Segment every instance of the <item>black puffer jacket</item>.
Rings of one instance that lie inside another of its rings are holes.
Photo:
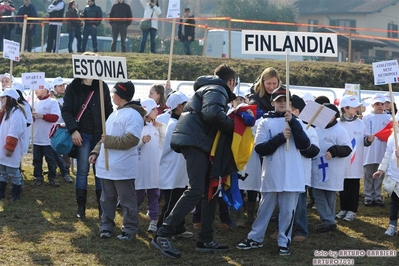
[[[101,138],[102,130],[100,101],[99,82],[98,80],[93,80],[92,86],[86,86],[82,84],[82,79],[76,78],[67,86],[64,97],[64,103],[62,109],[62,116],[69,132],[72,134],[75,130],[82,131],[82,127],[87,126],[82,120],[78,123],[75,119],[91,90],[95,91],[86,109],[89,110],[92,116],[92,123],[94,126],[94,130],[90,129],[94,132],[94,139],[97,143]],[[106,83],[103,82],[105,114],[105,121],[113,110],[109,89]]]
[[[177,152],[180,152],[180,148],[185,147],[195,147],[205,152],[209,153],[211,149],[217,131],[221,130],[223,134],[233,135],[233,121],[227,116],[228,104],[233,98],[233,94],[225,81],[216,76],[202,76],[197,79],[194,85],[195,94],[190,99],[186,105],[183,112],[180,117],[171,138],[171,148]]]

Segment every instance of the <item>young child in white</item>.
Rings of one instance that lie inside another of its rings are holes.
[[[51,85],[50,93],[52,97],[53,98],[58,102],[60,109],[61,110],[64,103],[63,95],[65,94],[66,84],[64,81],[61,77],[56,77],[53,81]],[[71,158],[67,155],[69,154],[59,154],[55,152],[54,153],[55,159],[57,164],[60,169],[62,177],[63,177],[65,182],[69,183],[73,183],[73,181],[71,177],[70,178],[70,173],[69,169],[71,164]],[[60,116],[58,122],[59,123],[64,123],[62,116]]]
[[[336,192],[343,190],[346,160],[348,160],[347,156],[352,152],[351,146],[348,134],[344,128],[338,124],[337,120],[340,116],[338,109],[334,104],[323,104],[327,107],[335,111],[335,115],[330,121],[325,129],[319,128],[315,128],[319,138],[320,151],[319,153],[312,162],[312,188],[317,210],[322,223],[316,230],[316,232],[321,233],[335,230],[337,226],[335,220]]]
[[[392,133],[389,138],[387,144],[387,148],[382,161],[378,168],[378,170],[373,174],[373,178],[378,179],[382,178],[386,174],[384,181],[384,188],[391,198],[390,208],[389,225],[386,231],[385,230],[385,235],[389,236],[393,236],[397,235],[398,216],[399,208],[399,169],[398,165],[399,155],[399,150],[395,148],[395,144],[394,133]],[[397,113],[396,118],[396,122],[398,122],[399,115]],[[397,132],[399,132],[399,128],[397,125]]]
[[[27,129],[27,134],[25,134],[26,142],[25,140],[24,154],[27,154],[29,149],[31,132],[31,126],[33,122],[32,111],[32,109],[30,105],[26,99],[25,100],[26,95],[24,93],[24,86],[20,83],[15,82],[12,84],[12,88],[16,90],[19,95],[18,103],[22,104],[24,108],[25,113],[27,122],[27,126],[26,131]]]
[[[262,174],[261,199],[257,216],[251,230],[246,239],[238,244],[236,248],[245,250],[262,247],[267,227],[277,202],[280,210],[279,217],[279,233],[277,239],[280,255],[290,255],[290,250],[291,236],[293,227],[295,214],[299,193],[305,191],[305,184],[304,171],[301,158],[300,150],[304,150],[310,148],[310,141],[296,117],[291,114],[291,110],[286,110],[286,90],[283,86],[273,91],[272,96],[272,104],[276,110],[264,114],[264,118],[259,124],[255,139],[255,149],[258,154],[263,157]],[[286,150],[286,140],[289,140],[289,151]],[[288,121],[289,127],[285,127]]]
[[[312,158],[316,156],[320,152],[319,145],[319,139],[316,131],[311,125],[308,129],[306,126],[301,120],[300,122],[305,132],[308,136],[311,144],[310,148],[305,151],[301,151],[301,155],[304,170],[305,182],[306,187],[311,187],[311,168],[312,164],[311,162]],[[305,192],[301,192],[299,195],[297,207],[296,209],[295,220],[294,237],[291,239],[295,242],[301,242],[306,240],[309,233],[308,226],[307,205],[306,207],[307,199],[307,193],[305,187]],[[292,95],[291,100],[291,107],[293,115],[298,117],[306,105],[305,101],[297,95]]]
[[[100,231],[100,238],[111,238],[115,224],[114,220],[118,198],[123,212],[123,232],[116,238],[122,241],[128,241],[135,238],[139,228],[139,222],[137,208],[137,200],[135,194],[135,180],[138,175],[138,155],[137,146],[144,123],[144,116],[147,112],[141,107],[139,102],[130,101],[133,97],[135,91],[133,83],[129,82],[123,83],[116,83],[112,91],[113,92],[112,99],[117,108],[108,118],[106,122],[106,135],[102,135],[101,141],[96,146],[90,154],[89,161],[96,164],[96,176],[101,179],[102,185],[102,191],[100,202],[103,212],[101,216]],[[105,157],[104,149],[108,149],[108,163],[109,169],[105,169]]]
[[[365,198],[364,205],[369,206],[377,205],[378,206],[384,206],[381,196],[381,188],[383,177],[379,178],[373,179],[372,175],[377,171],[378,167],[382,160],[386,149],[387,143],[377,138],[376,138],[370,146],[364,148],[364,160],[363,164],[364,170],[364,194]],[[362,118],[369,133],[373,135],[385,127],[390,121],[391,116],[385,113],[384,110],[385,96],[377,92],[371,99],[371,104],[373,111]]]
[[[8,87],[12,87],[12,83],[14,82],[14,76],[13,76],[8,73],[5,73],[0,75],[0,79],[2,87],[2,91],[3,90]]]
[[[261,185],[261,159],[258,153],[253,149],[251,156],[245,167],[245,172],[239,180],[239,186],[242,198],[244,199],[246,194],[247,199],[244,203],[244,207],[239,209],[236,213],[235,222],[237,227],[243,228],[246,224],[250,226],[254,222],[255,218],[256,204]],[[246,97],[244,89],[239,90],[236,88],[234,92],[237,97],[233,102],[233,110],[237,108],[241,104],[245,104]],[[254,126],[251,129],[254,136],[256,135],[256,131],[261,120],[261,116],[257,115],[257,119]],[[247,221],[244,220],[244,208],[245,208],[247,212]]]
[[[156,102],[152,99],[147,99],[141,102],[142,107],[147,111],[145,118],[145,125],[141,133],[140,141],[138,145],[139,156],[138,175],[136,182],[136,193],[138,208],[139,210],[146,194],[147,196],[148,204],[147,208],[150,219],[150,223],[148,229],[149,232],[157,232],[157,221],[159,213],[159,205],[158,200],[160,196],[159,183],[159,169],[160,157],[162,152],[161,141],[161,135],[160,128],[164,125],[155,121],[158,113]]]
[[[23,183],[22,176],[20,170],[20,165],[24,152],[27,131],[26,130],[26,115],[22,106],[17,103],[19,96],[16,90],[7,87],[0,95],[2,105],[0,111],[0,147],[2,147],[0,154],[0,200],[5,198],[5,193],[6,187],[10,178],[12,179],[12,184],[11,197],[14,201],[19,199],[21,194],[21,187]]]
[[[188,178],[185,159],[181,153],[177,153],[170,148],[171,137],[176,125],[185,105],[189,99],[186,95],[178,91],[170,95],[165,104],[171,109],[171,116],[166,129],[165,144],[163,148],[160,160],[159,173],[159,186],[165,199],[165,203],[158,218],[157,227],[161,227],[164,219],[169,215],[178,200],[182,195],[188,185]],[[184,218],[176,229],[176,234],[185,237],[192,237],[193,233],[186,230],[185,225],[184,227],[185,221]]]
[[[43,157],[45,157],[48,167],[48,177],[50,186],[59,187],[59,184],[56,179],[56,162],[54,156],[54,152],[51,146],[49,135],[49,133],[53,123],[57,122],[61,114],[57,101],[51,98],[50,95],[49,90],[51,86],[45,81],[45,87],[34,91],[37,97],[37,99],[34,104],[34,109],[32,113],[34,119],[33,124],[33,155],[34,177],[35,177],[34,186],[41,186],[44,182],[42,165],[43,163]]]
[[[356,217],[358,206],[360,186],[360,180],[363,176],[363,162],[364,146],[370,146],[374,139],[374,135],[369,136],[364,121],[357,117],[358,108],[360,105],[358,98],[354,96],[349,95],[342,98],[340,102],[341,110],[341,116],[338,121],[338,122],[348,133],[351,143],[352,152],[347,161],[345,172],[344,187],[343,191],[340,191],[340,203],[341,211],[336,216],[337,219],[342,219],[349,222],[353,221]]]

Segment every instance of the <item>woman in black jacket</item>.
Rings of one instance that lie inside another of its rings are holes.
[[[100,141],[102,133],[101,107],[99,85],[100,81],[96,80],[76,78],[67,86],[64,97],[64,104],[62,108],[62,116],[68,130],[72,136],[72,140],[75,146],[73,153],[69,155],[77,159],[76,184],[75,182],[76,194],[76,199],[78,207],[77,214],[77,218],[84,218],[85,214],[87,193],[87,182],[90,165],[88,159],[92,150],[96,144]],[[113,109],[111,101],[110,92],[107,84],[103,82],[105,114],[106,118],[112,113]],[[81,117],[79,122],[75,121],[77,116],[91,91],[94,91],[94,93]],[[101,183],[96,176],[95,179],[96,192],[98,204],[102,189]],[[101,216],[101,208],[99,204],[99,213]],[[95,176],[95,169],[93,164],[93,170]]]
[[[69,53],[73,53],[72,45],[73,43],[74,38],[76,38],[77,42],[77,52],[82,52],[82,43],[81,28],[83,24],[80,20],[75,20],[75,19],[79,18],[79,11],[77,8],[76,2],[73,0],[71,0],[68,5],[68,9],[65,15],[66,18],[73,18],[74,20],[67,20],[67,31],[69,35],[68,49]]]
[[[271,104],[271,95],[274,90],[280,86],[280,79],[279,74],[275,68],[269,67],[264,70],[258,80],[254,85],[253,90],[251,88],[251,94],[248,99],[250,100],[249,104],[256,104],[258,108],[262,110],[266,113],[270,111],[274,111],[274,107]]]

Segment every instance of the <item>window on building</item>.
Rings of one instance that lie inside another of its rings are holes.
[[[396,24],[390,23],[388,24],[388,28],[387,37],[390,38],[398,38],[398,25]]]
[[[340,26],[339,30],[349,30],[346,28],[352,28],[348,31],[355,32],[356,32],[356,20],[346,19],[331,19],[330,22],[330,26]]]
[[[318,29],[318,20],[310,19],[308,21],[309,26],[308,27],[308,32],[312,32]],[[314,25],[316,26],[313,26]]]

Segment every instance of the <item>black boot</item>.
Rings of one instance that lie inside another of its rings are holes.
[[[21,195],[21,185],[17,185],[13,184],[12,186],[11,193],[11,197],[13,201],[15,201],[19,199]]]
[[[77,217],[81,219],[84,218],[85,218],[86,202],[87,198],[87,190],[77,189],[76,190],[76,201],[78,206],[77,211]]]
[[[5,192],[7,184],[7,182],[0,182],[0,199],[4,199],[5,197]]]
[[[102,208],[100,203],[101,193],[102,195],[102,191],[103,190],[99,189],[97,190],[96,191],[97,201],[98,205],[99,217],[101,220],[102,212]]]

